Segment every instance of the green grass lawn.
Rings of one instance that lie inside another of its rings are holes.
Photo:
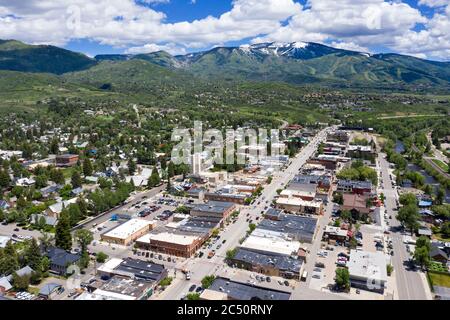
[[[433,261],[430,264],[429,269],[430,271],[445,272],[447,271],[446,265],[445,267],[442,263],[434,261]]]
[[[432,159],[433,162],[437,165],[443,170],[446,172],[448,172],[448,165],[441,161],[437,159]]]
[[[441,274],[430,272],[429,271],[429,275],[433,286],[440,286],[450,288],[450,274]]]

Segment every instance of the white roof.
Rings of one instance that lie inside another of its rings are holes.
[[[154,241],[158,241],[171,243],[181,245],[189,245],[200,238],[197,236],[186,235],[169,233],[170,232],[164,232],[156,234],[150,233],[146,235],[145,235],[137,240],[138,242],[149,243],[153,240]]]
[[[330,233],[343,236],[347,236],[348,232],[347,230],[341,229],[342,228],[327,225],[326,227],[325,225],[325,231],[326,233]]]
[[[298,190],[286,189],[281,192],[280,196],[285,197],[302,197],[300,196],[314,197],[316,193],[317,192],[314,192],[306,190]]]
[[[4,236],[0,236],[0,248],[4,248],[6,245],[11,239],[10,237]]]
[[[123,260],[118,258],[111,258],[98,268],[98,271],[108,273],[110,273],[117,267],[121,264]]]
[[[76,300],[136,300],[136,298],[131,296],[121,294],[102,290],[101,289],[97,289],[92,293],[85,292],[79,296]]]
[[[66,208],[71,204],[75,204],[77,202],[77,198],[73,198],[71,199],[66,201],[58,202],[50,206],[49,207],[50,211],[57,213],[61,213],[63,209],[63,207]]]
[[[322,203],[318,201],[306,201],[300,198],[293,198],[295,197],[289,198],[283,198],[281,197],[277,199],[277,204],[285,205],[289,205],[305,207],[311,207],[320,208],[320,207]]]
[[[154,224],[154,221],[150,221],[141,219],[131,219],[103,235],[109,237],[121,239],[126,239],[135,233],[149,226]]]
[[[349,271],[351,277],[355,277],[359,279],[369,279],[376,280],[384,282],[387,281],[387,272],[386,267],[387,263],[387,259],[385,254],[380,252],[372,252],[351,250],[350,255],[350,259],[347,264]]]
[[[259,236],[251,235],[242,243],[241,247],[246,249],[272,253],[289,256],[293,253],[298,251],[300,248],[300,242],[296,241],[290,241],[284,240],[277,238],[272,237],[272,238],[261,237]]]

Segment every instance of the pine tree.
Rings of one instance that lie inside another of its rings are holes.
[[[175,176],[175,167],[173,163],[174,162],[169,162],[168,167],[168,177],[171,178]]]
[[[10,178],[9,174],[5,171],[4,170],[0,170],[0,188],[8,188],[10,185]]]
[[[82,187],[82,179],[80,173],[78,171],[74,171],[71,178],[71,182],[72,186],[74,189],[77,188]]]
[[[72,246],[72,237],[70,231],[70,219],[67,211],[63,211],[56,226],[55,237],[55,245],[60,248],[67,250],[71,250]]]
[[[83,165],[83,172],[85,176],[91,176],[93,172],[93,167],[91,162],[89,158],[87,156],[84,160]]]
[[[147,186],[150,188],[156,187],[156,186],[160,184],[160,177],[157,169],[155,168],[154,168],[150,177],[149,178]]]
[[[30,242],[29,246],[26,248],[25,255],[25,260],[30,267],[34,270],[38,270],[40,265],[42,256],[41,255],[40,249],[38,245],[36,240],[33,238]]]
[[[136,163],[132,160],[134,159],[129,159],[128,164],[127,163],[129,175],[133,176],[135,173],[137,168],[136,167]]]

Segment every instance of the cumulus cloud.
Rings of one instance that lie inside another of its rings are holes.
[[[126,50],[125,53],[130,54],[152,53],[153,52],[164,51],[169,53],[173,55],[183,55],[187,53],[187,51],[185,47],[181,47],[173,43],[169,43],[169,44],[160,45],[156,44],[147,44],[142,46],[136,47],[132,47]]]
[[[122,48],[128,52],[145,52],[163,50],[178,54],[198,48],[211,47],[219,44],[247,39],[252,43],[271,41],[293,42],[298,41],[308,41],[326,43],[352,50],[364,51],[381,46],[400,52],[448,60],[450,43],[449,34],[450,0],[419,0],[419,6],[429,6],[434,12],[431,18],[424,17],[419,10],[400,0],[393,1],[375,0],[308,0],[304,7],[293,0],[232,0],[232,9],[216,17],[208,16],[201,19],[171,23],[166,22],[166,14],[149,5],[169,1],[165,0],[30,0],[26,1],[0,0],[0,38],[17,39],[32,43],[49,43],[61,46],[74,39],[87,39],[104,44]],[[414,28],[419,24],[423,27],[418,31]]]

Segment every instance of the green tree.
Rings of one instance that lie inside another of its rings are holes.
[[[10,185],[11,180],[9,174],[4,170],[0,170],[0,188],[3,189],[8,188]]]
[[[128,169],[128,171],[129,175],[133,176],[135,173],[137,168],[136,164],[133,160],[133,159],[130,158],[127,165]]]
[[[415,204],[410,204],[399,209],[397,216],[397,220],[406,228],[410,230],[412,234],[419,226],[419,222],[420,217],[417,206]]]
[[[420,236],[416,241],[416,248],[425,247],[429,252],[431,249],[431,243],[428,237],[424,236]]]
[[[51,154],[57,155],[59,152],[59,143],[57,139],[53,139],[50,145],[50,146],[49,150]]]
[[[335,281],[336,285],[339,289],[346,290],[346,291],[350,289],[350,277],[349,272],[347,268],[337,268],[335,272]]]
[[[84,229],[80,229],[75,232],[75,238],[77,241],[81,249],[82,254],[83,253],[87,251],[87,246],[94,240],[93,235],[91,231]]]
[[[187,294],[186,298],[188,299],[186,300],[200,300],[200,294],[198,293],[191,293]]]
[[[36,239],[33,238],[30,242],[25,250],[25,260],[28,265],[34,270],[38,270],[41,262],[42,257],[41,254],[39,246],[37,243]]]
[[[15,290],[20,291],[27,291],[30,284],[30,275],[19,276],[18,274],[14,272],[13,275],[13,279],[12,283]]]
[[[72,188],[74,189],[82,187],[82,179],[80,173],[76,170],[75,170],[72,175],[71,180]]]
[[[400,203],[405,206],[410,205],[415,205],[417,204],[417,200],[415,195],[411,193],[408,193],[400,195],[399,200]]]
[[[85,177],[90,176],[93,174],[93,167],[91,162],[89,158],[87,157],[86,157],[83,162],[83,172]]]
[[[174,166],[173,162],[169,162],[168,167],[168,177],[171,178],[175,176],[175,164]]]
[[[96,257],[97,262],[99,263],[103,263],[108,259],[108,255],[103,252],[99,252]]]
[[[150,188],[156,187],[156,186],[160,184],[160,177],[157,169],[155,167],[152,171],[152,173],[149,178],[147,186]]]
[[[416,247],[414,254],[414,258],[417,263],[423,268],[429,265],[430,261],[430,257],[428,249],[425,247]]]
[[[201,280],[202,288],[207,289],[212,285],[216,278],[214,275],[210,275],[206,276]]]
[[[50,180],[57,184],[64,185],[65,183],[65,179],[63,171],[55,168],[50,171]]]
[[[67,211],[64,210],[61,214],[61,215],[56,226],[55,235],[55,244],[56,246],[65,250],[71,250],[72,248],[72,238],[71,233],[70,218]]]

